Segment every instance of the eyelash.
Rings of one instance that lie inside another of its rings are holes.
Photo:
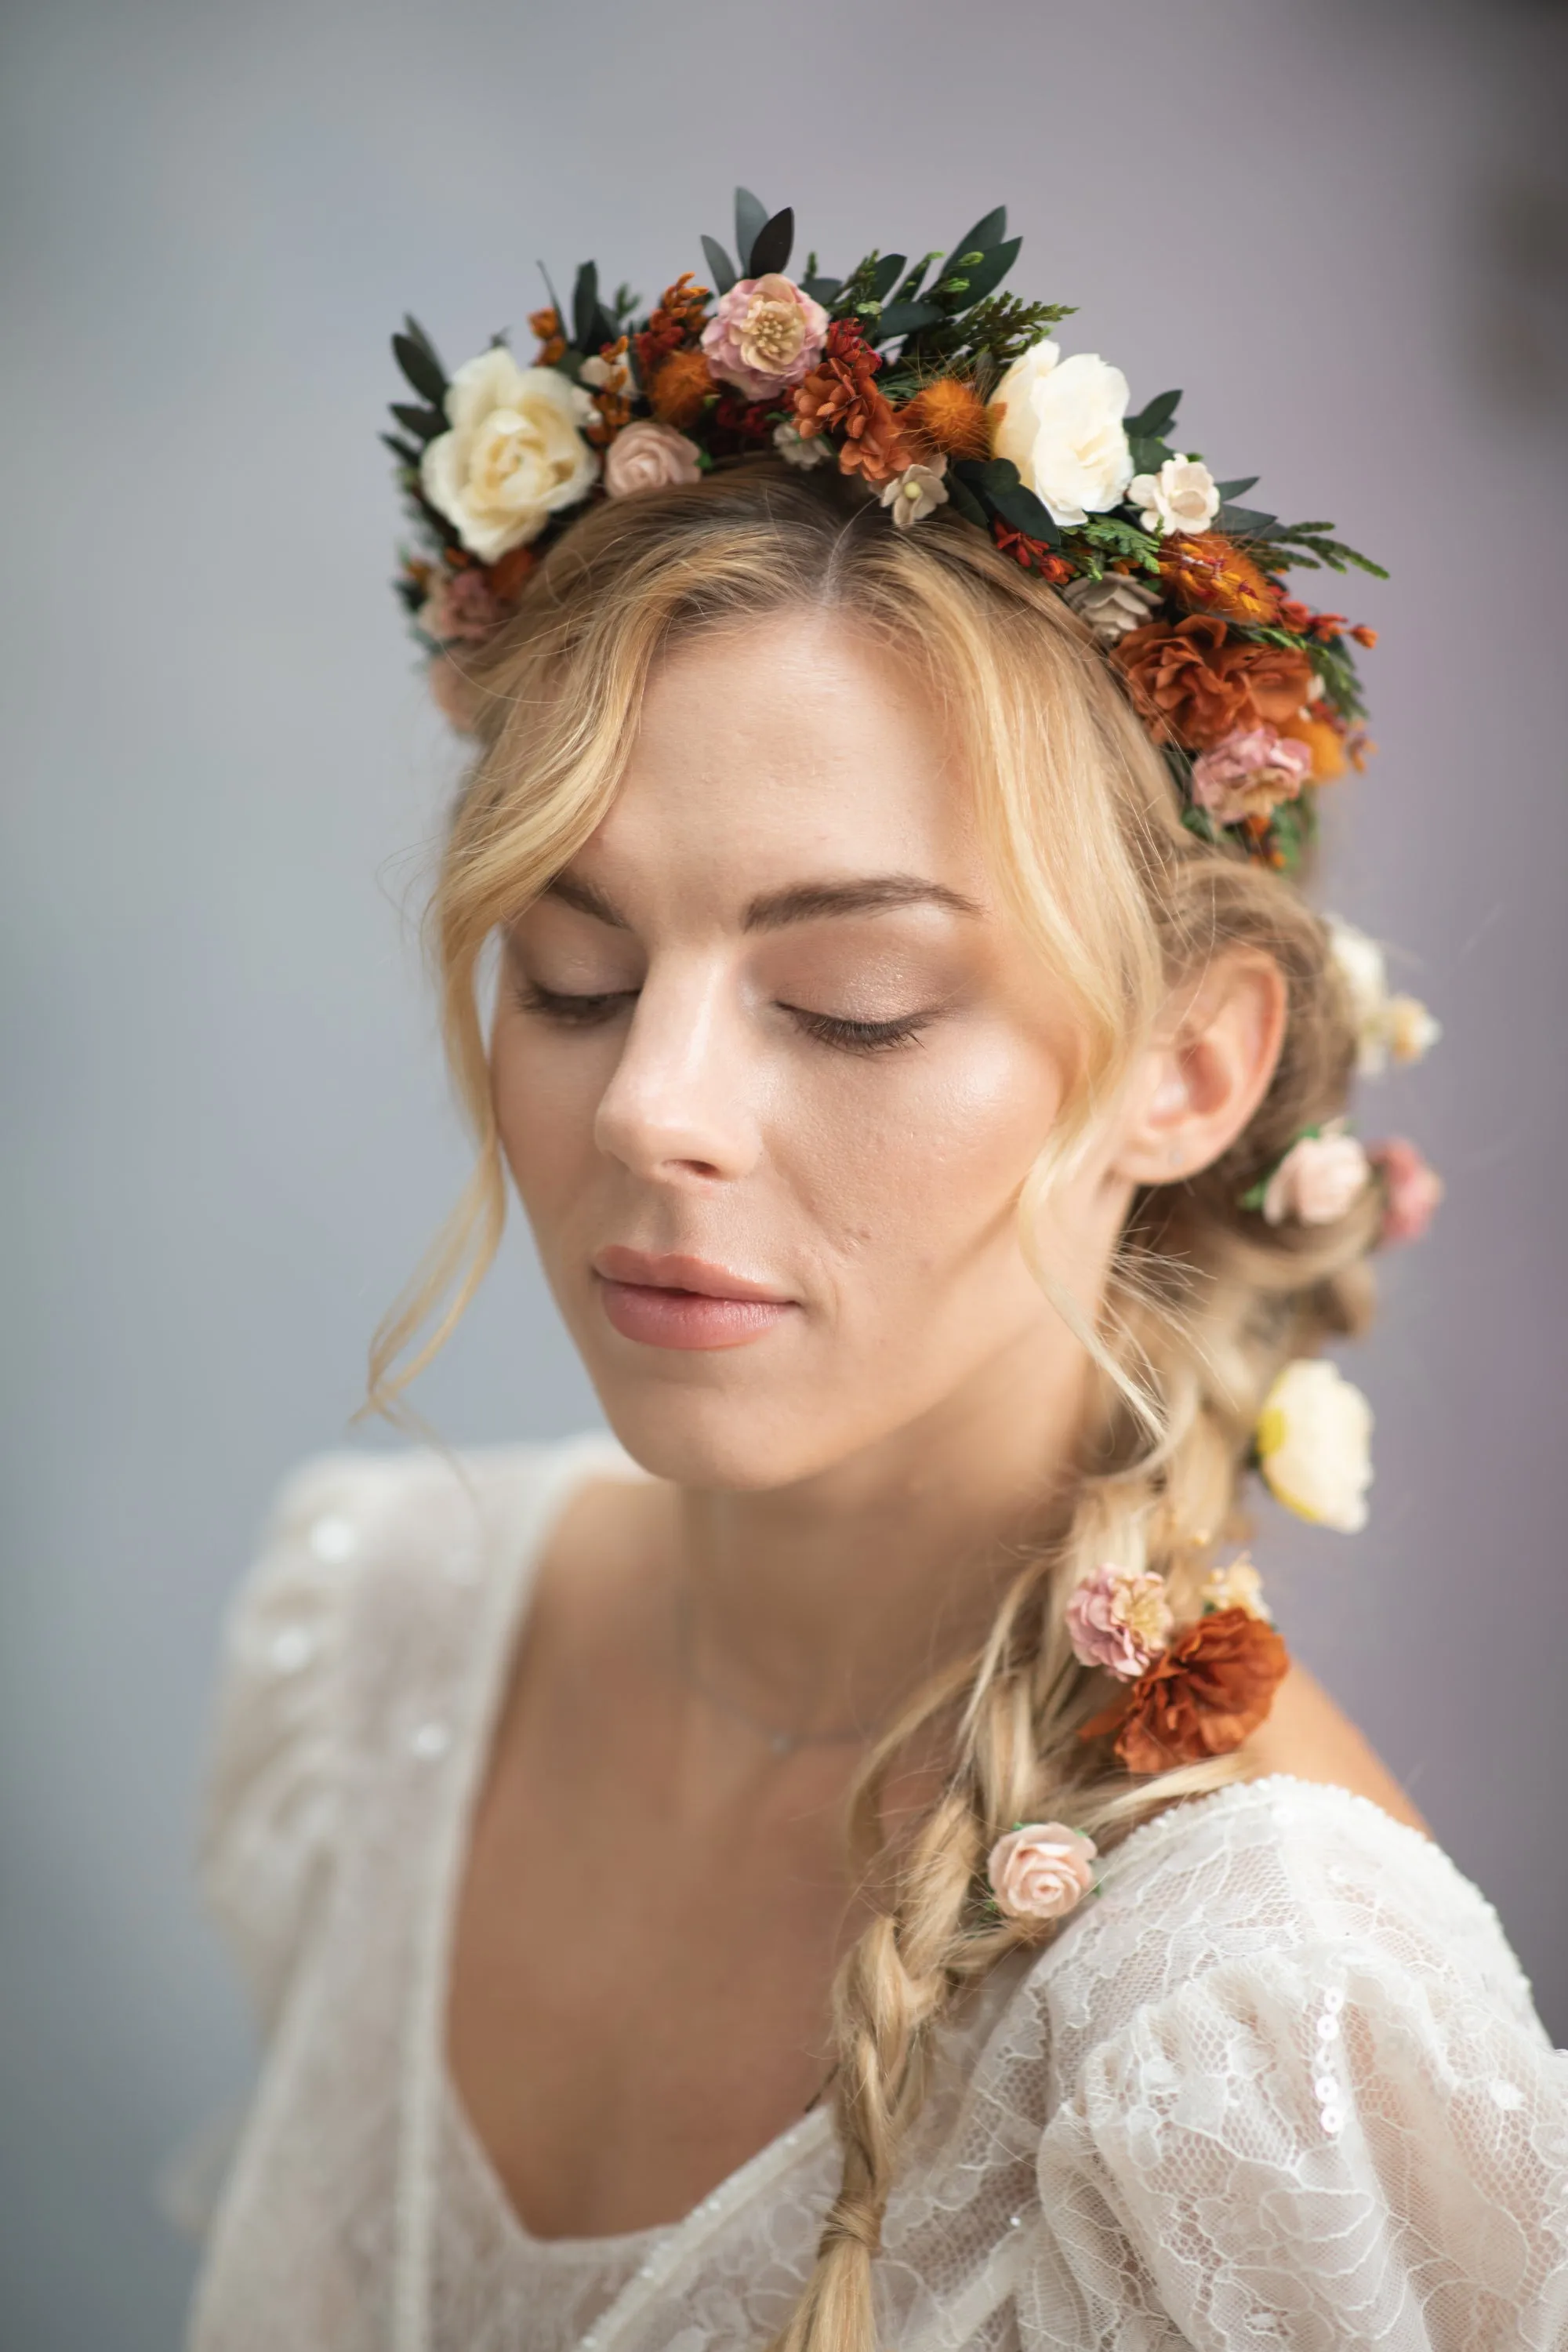
[[[864,1055],[889,1051],[917,1043],[932,1016],[923,1012],[884,1023],[863,1022],[785,1005],[779,1008],[791,1013],[807,1034],[835,1049]],[[551,992],[536,985],[520,985],[514,994],[521,1008],[570,1027],[594,1027],[612,1017],[616,1007],[632,1000],[633,991],[588,995]]]

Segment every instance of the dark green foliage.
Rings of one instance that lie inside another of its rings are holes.
[[[723,248],[717,241],[704,235],[701,241],[715,291],[720,297],[731,290],[737,282],[739,275]]]
[[[1074,527],[1071,537],[1097,550],[1103,549],[1111,558],[1134,560],[1145,572],[1159,572],[1159,540],[1134,522],[1114,515],[1094,515],[1083,525]],[[1098,573],[1104,565],[1095,564],[1085,567]]]
[[[950,468],[950,483],[961,485],[988,519],[994,516],[1009,528],[1057,550],[1061,544],[1061,532],[1041,500],[1022,484],[1016,467],[1005,458],[987,461],[962,460]]]
[[[740,266],[738,276],[746,277],[763,274],[753,266],[752,252],[754,242],[769,219],[767,209],[751,191],[738,186],[735,192],[735,249]]]
[[[427,443],[447,431],[447,422],[443,413],[438,409],[416,407],[407,404],[395,403],[390,404],[394,417],[422,443]]]
[[[1125,428],[1130,438],[1162,439],[1169,433],[1184,394],[1179,389],[1162,393],[1147,403],[1142,411],[1125,420]]]
[[[793,249],[795,225],[793,208],[786,207],[765,223],[752,242],[747,274],[754,278],[785,270]]]
[[[438,409],[444,402],[448,384],[446,372],[424,331],[411,317],[405,319],[405,331],[393,335],[392,347],[400,369],[414,390],[426,402]]]
[[[379,436],[384,444],[395,456],[404,467],[416,471],[421,462],[422,452],[418,446],[390,434],[384,432]]]

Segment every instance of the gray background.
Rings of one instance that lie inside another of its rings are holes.
[[[0,2338],[25,2352],[152,2352],[176,2340],[191,2257],[153,2208],[152,2177],[182,2133],[245,2080],[248,2037],[225,1969],[194,1908],[186,1857],[219,1616],[272,1482],[298,1455],[342,1437],[370,1328],[453,1195],[464,1166],[409,927],[453,765],[388,595],[395,502],[374,432],[395,384],[384,338],[409,306],[455,362],[539,302],[536,254],[563,274],[588,252],[649,297],[727,223],[736,177],[796,209],[826,261],[870,244],[944,245],[999,198],[1026,237],[1020,285],[1083,305],[1067,337],[1124,365],[1138,399],[1181,382],[1190,436],[1286,512],[1332,515],[1395,574],[1347,593],[1384,640],[1368,663],[1382,756],[1336,799],[1330,903],[1408,951],[1398,969],[1447,1024],[1438,1055],[1366,1096],[1364,1127],[1423,1139],[1451,1185],[1435,1238],[1391,1266],[1385,1326],[1348,1364],[1378,1410],[1376,1509],[1356,1541],[1271,1523],[1264,1542],[1295,1640],[1404,1775],[1453,1853],[1498,1901],[1558,2037],[1568,2035],[1563,1483],[1563,593],[1564,191],[1548,146],[1563,21],[1545,8],[1016,0],[537,5],[271,0],[266,8],[37,1],[4,30],[3,648],[7,1268],[0,2079]],[[520,1244],[422,1398],[454,1439],[562,1432],[596,1416]]]

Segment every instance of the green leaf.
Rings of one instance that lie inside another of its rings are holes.
[[[897,339],[939,322],[946,316],[941,308],[929,302],[902,301],[890,304],[884,308],[877,323],[874,339],[879,341]]]
[[[754,241],[769,220],[768,210],[752,192],[738,186],[735,193],[735,226],[736,251],[740,265],[740,275],[746,278],[763,273],[753,266],[752,254]]]
[[[949,499],[955,511],[967,521],[983,529],[988,527],[988,516],[985,509],[965,482],[951,469],[947,478]]]
[[[1162,439],[1129,435],[1129,443],[1132,463],[1136,473],[1157,473],[1165,461],[1173,454],[1168,443]]]
[[[758,233],[752,247],[748,275],[755,277],[786,270],[794,241],[795,221],[793,208],[785,207],[768,220]]]
[[[731,290],[737,282],[739,274],[722,247],[704,234],[701,242],[716,293],[721,296]]]
[[[395,403],[390,404],[392,413],[397,421],[422,442],[428,442],[446,433],[448,428],[447,420],[440,410]]]
[[[1022,237],[1016,237],[983,251],[979,263],[966,269],[959,268],[952,275],[963,281],[962,290],[954,292],[949,299],[948,307],[951,315],[956,316],[971,309],[993,291],[1011,268],[1021,247]],[[932,291],[940,292],[952,281],[945,277]]]
[[[964,459],[950,470],[950,478],[954,477],[1010,527],[1055,549],[1061,545],[1061,532],[1042,501],[1022,484],[1016,467],[1004,458],[983,462]]]
[[[1223,837],[1207,811],[1196,806],[1189,806],[1183,811],[1181,820],[1183,826],[1200,839],[1213,846],[1219,846]]]
[[[597,343],[592,340],[598,310],[597,265],[590,261],[583,264],[577,274],[573,299],[573,343],[579,352],[588,353],[597,350]]]
[[[837,278],[811,274],[802,281],[804,292],[825,308],[830,307],[839,295],[843,281]]]
[[[962,255],[975,251],[984,252],[1001,243],[1006,236],[1006,213],[1005,206],[997,208],[982,218],[964,238],[950,248],[947,257],[951,266]]]
[[[907,257],[900,254],[891,254],[881,257],[877,263],[871,280],[870,299],[884,304],[891,294],[907,265]]]
[[[402,439],[395,436],[383,432],[379,436],[384,445],[399,460],[402,465],[417,470],[422,459],[422,450],[417,445]]]
[[[393,352],[401,371],[412,388],[435,407],[440,408],[445,402],[448,380],[423,333],[395,333],[392,339]]]
[[[896,299],[901,302],[914,302],[927,270],[931,263],[942,257],[935,251],[924,255],[921,260],[910,268],[903,281],[896,289]]]
[[[1125,428],[1130,437],[1163,438],[1173,424],[1183,395],[1181,390],[1166,391],[1154,397],[1136,415],[1125,419]]]
[[[1258,476],[1236,478],[1216,483],[1215,488],[1222,501],[1232,501],[1240,498],[1249,489],[1256,486]]]
[[[1215,528],[1233,537],[1261,539],[1276,525],[1277,518],[1261,510],[1224,503],[1215,517]]]

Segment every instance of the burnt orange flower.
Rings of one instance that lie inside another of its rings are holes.
[[[555,365],[565,352],[566,344],[557,312],[552,307],[546,307],[529,315],[529,325],[541,343],[533,363],[542,366]]]
[[[1368,650],[1374,648],[1378,640],[1377,630],[1365,625],[1356,625],[1351,628],[1349,634],[1359,644]]]
[[[840,435],[839,463],[841,472],[863,474],[868,481],[884,482],[915,461],[915,452],[901,432],[899,416],[873,382],[881,363],[879,355],[866,345],[857,321],[838,320],[830,327],[823,358],[793,392],[793,420],[803,439],[831,432]]]
[[[951,458],[986,459],[991,450],[991,423],[986,408],[969,384],[955,377],[941,377],[921,391],[897,412],[901,431],[922,457],[943,454]]]
[[[1115,1751],[1131,1773],[1150,1773],[1232,1752],[1265,1720],[1290,1661],[1281,1636],[1268,1624],[1238,1607],[1212,1612],[1181,1633],[1128,1693],[1083,1728],[1085,1739],[1116,1731]]]
[[[1022,567],[1034,572],[1052,584],[1060,584],[1073,576],[1073,565],[1067,560],[1053,553],[1045,542],[1036,540],[994,518],[992,525],[994,541],[1003,552],[1013,555]]]
[[[488,583],[494,596],[504,603],[515,598],[537,561],[533,548],[525,545],[515,548],[503,554],[487,572]]]
[[[1314,616],[1311,608],[1300,600],[1282,595],[1279,602],[1278,617],[1281,625],[1298,635],[1306,635],[1310,633]]]
[[[636,340],[637,362],[641,381],[647,385],[664,358],[696,344],[706,320],[706,306],[710,298],[710,289],[695,284],[690,272],[683,272],[674,284],[667,289]]]
[[[654,415],[661,422],[683,430],[696,423],[716,387],[706,359],[700,350],[685,349],[670,353],[660,361],[650,377],[645,378],[647,398]]]
[[[1185,609],[1215,613],[1223,618],[1264,625],[1277,619],[1280,602],[1279,593],[1253,561],[1220,532],[1176,533],[1161,542],[1160,572],[1166,593]]]
[[[1131,631],[1116,645],[1110,657],[1126,677],[1131,695],[1151,730],[1196,751],[1207,750],[1236,730],[1263,722],[1279,725],[1305,704],[1313,678],[1307,656],[1291,649],[1231,638],[1222,619],[1195,614],[1173,625],[1159,621]]]

